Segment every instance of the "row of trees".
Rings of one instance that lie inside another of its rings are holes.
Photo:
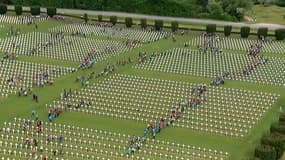
[[[36,16],[36,15],[40,15],[41,11],[39,6],[32,6],[31,8],[30,6],[30,11],[31,15]],[[47,15],[51,17],[53,17],[55,14],[56,16],[57,10],[55,7],[48,7],[46,8],[47,12]],[[16,15],[22,15],[23,13],[23,7],[19,5],[16,5],[15,7],[15,11]],[[6,14],[8,10],[7,7],[8,6],[4,4],[0,4],[0,14]]]
[[[279,117],[279,121],[275,123],[272,124],[270,128],[270,133],[267,133],[262,136],[260,143],[260,145],[255,148],[255,157],[261,160],[277,160],[281,158],[285,150],[285,115],[283,112]]]
[[[254,0],[0,0],[0,1],[5,2],[10,4],[28,6],[40,6],[44,7],[53,6],[60,8],[84,9],[106,11],[115,11],[136,13],[151,14],[156,15],[171,16],[184,17],[205,18],[209,18],[227,20],[240,20],[243,16],[246,10],[251,9]]]

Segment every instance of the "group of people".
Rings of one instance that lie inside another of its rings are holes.
[[[199,52],[202,53],[206,54],[208,50],[209,49],[210,49],[210,53],[213,54],[222,54],[223,51],[222,50],[217,44],[219,43],[220,39],[220,37],[214,33],[206,33],[206,32],[202,34],[203,42],[204,43],[197,46]]]
[[[93,51],[89,53],[84,57],[83,58],[80,64],[79,68],[85,69],[88,68],[92,68],[95,63],[96,56],[97,56],[99,52],[95,49]]]

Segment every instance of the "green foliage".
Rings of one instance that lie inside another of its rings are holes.
[[[117,16],[110,16],[110,22],[114,25],[116,25],[117,21]]]
[[[259,38],[260,37],[263,36],[263,37],[267,37],[268,32],[268,28],[261,27],[263,28],[258,28],[257,34]]]
[[[210,19],[211,18],[226,20],[237,19],[238,15],[236,9],[239,8],[243,8],[247,11],[253,5],[252,0],[217,0],[213,1],[205,0],[11,0],[13,4],[25,6],[44,6],[42,7],[54,6],[57,8],[68,8],[83,9],[105,11],[112,11],[127,12],[147,14],[156,15],[171,16],[184,17],[200,17],[203,15],[207,15],[204,17],[201,18],[209,18],[208,15],[211,15]]]
[[[267,145],[260,145],[256,147],[255,150],[255,157],[256,157],[262,160],[275,160],[276,158],[276,153],[275,149],[271,146]]]
[[[132,18],[130,17],[126,17],[125,20],[126,27],[128,28],[132,27],[133,23]]]
[[[275,33],[276,40],[284,40],[285,36],[285,29],[277,29],[276,28]],[[284,122],[285,120],[285,115],[283,115],[284,117]]]
[[[21,5],[16,5],[15,7],[15,11],[16,15],[22,15],[23,11],[23,9]]]
[[[30,11],[31,15],[36,16],[36,15],[40,15],[40,6],[32,6],[30,9]]]
[[[88,23],[89,20],[88,15],[87,13],[84,13],[83,18],[85,23]]]
[[[285,122],[285,114],[283,113],[284,114],[280,114],[279,117],[279,122]]]
[[[285,123],[283,122],[280,123],[278,122],[271,124],[270,131],[271,133],[276,132],[282,134],[284,134],[285,136]]]
[[[224,26],[224,34],[226,37],[230,36],[232,30],[232,26],[228,25]]]
[[[248,38],[248,37],[250,33],[250,27],[244,26],[242,28],[241,26],[241,30],[240,33],[242,38]]]
[[[216,32],[216,24],[209,24],[207,25],[206,26],[206,32],[208,33],[212,33]]]
[[[163,27],[163,20],[155,20],[154,27],[156,28],[154,29],[158,31],[161,30]]]
[[[101,22],[102,22],[103,18],[103,16],[102,15],[98,15],[98,21]]]
[[[285,0],[277,0],[276,5],[280,6],[281,7],[285,7]]]
[[[7,12],[7,5],[4,4],[0,4],[0,14],[6,14]]]
[[[147,27],[147,20],[144,18],[143,17],[140,21],[140,24],[143,29],[146,29]]]
[[[177,21],[173,21],[172,20],[171,25],[172,32],[176,32],[177,31],[179,27],[179,23]]]
[[[281,158],[285,149],[285,135],[280,134],[275,132],[274,132],[270,134],[265,134],[261,139],[261,144],[268,145],[269,145],[275,148],[276,152],[276,157],[277,159]]]
[[[55,7],[48,7],[47,10],[47,15],[51,17],[53,17],[55,14],[56,16],[57,10]]]

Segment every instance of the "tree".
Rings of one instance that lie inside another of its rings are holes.
[[[232,26],[228,25],[224,26],[224,34],[226,37],[230,36],[232,30]]]
[[[36,16],[36,15],[40,15],[40,7],[38,6],[32,6],[30,9],[30,11],[31,15]]]
[[[179,23],[177,21],[173,21],[172,20],[171,25],[172,32],[176,32],[177,31],[179,27]]]
[[[282,134],[284,134],[285,136],[285,123],[283,122],[276,122],[272,124],[271,123],[270,131],[271,133],[276,132]]]
[[[144,18],[143,17],[140,21],[140,24],[143,29],[146,29],[147,27],[147,20]]]
[[[242,26],[244,27],[241,27],[241,29],[240,33],[242,38],[248,38],[248,37],[250,33],[250,27],[246,26]]]
[[[159,31],[160,30],[163,28],[163,20],[155,20],[155,25],[154,23],[155,30]]]
[[[222,17],[223,13],[223,10],[220,4],[216,2],[212,2],[214,3],[210,3],[208,6],[208,8],[210,15],[211,18],[218,19],[221,17]]]
[[[102,15],[98,15],[98,21],[101,22],[102,22],[103,16]]]
[[[16,15],[22,15],[23,11],[23,10],[22,6],[18,5],[15,6],[15,11]]]
[[[0,4],[0,14],[6,14],[7,12],[7,5],[4,4]]]
[[[127,28],[131,28],[133,24],[132,18],[130,17],[126,17],[125,19],[125,23]]]
[[[47,10],[47,15],[51,17],[54,17],[52,16],[56,15],[57,11],[56,7],[48,7]]]
[[[277,29],[276,28],[275,33],[276,40],[284,40],[285,36],[285,29]]]
[[[110,16],[110,21],[114,26],[117,22],[117,16]]]
[[[209,24],[207,25],[206,26],[206,32],[208,33],[212,33],[216,32],[216,24]]]
[[[89,20],[87,12],[86,14],[85,12],[83,18],[85,23],[88,23]]]

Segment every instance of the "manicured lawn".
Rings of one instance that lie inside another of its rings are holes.
[[[274,5],[266,7],[265,7],[261,5],[257,5],[253,7],[252,11],[249,11],[247,14],[247,16],[252,17],[250,18],[255,19],[256,17],[256,21],[247,22],[250,23],[266,23],[281,24],[285,25],[285,7],[279,7]]]
[[[0,99],[0,126],[2,126],[4,121],[11,121],[13,117],[30,117],[31,109],[36,109],[40,114],[40,118],[47,120],[47,111],[44,104],[51,104],[54,100],[58,100],[64,88],[80,88],[79,84],[75,82],[75,78],[80,75],[87,75],[93,71],[97,73],[101,72],[108,63],[113,64],[120,60],[126,60],[129,56],[134,60],[133,64],[125,66],[118,66],[116,73],[128,74],[149,77],[171,80],[199,83],[205,83],[209,84],[210,79],[199,77],[186,76],[156,72],[136,70],[131,67],[137,63],[138,51],[145,51],[149,53],[154,52],[158,52],[177,47],[183,47],[183,43],[189,40],[198,33],[194,33],[187,36],[178,36],[175,43],[170,39],[164,39],[154,43],[146,44],[129,52],[112,57],[104,61],[95,64],[94,68],[89,70],[80,71],[65,76],[56,80],[54,85],[41,88],[37,88],[34,90],[39,97],[39,103],[32,102],[32,96],[24,97],[19,97],[12,95],[5,99]],[[252,131],[244,138],[239,139],[213,135],[180,128],[168,128],[162,131],[157,138],[174,142],[193,145],[199,147],[203,147],[229,152],[233,160],[247,159],[253,156],[254,147],[257,145],[262,134],[268,131],[270,124],[278,118],[278,107],[285,104],[285,89],[283,88],[263,85],[253,84],[236,81],[227,81],[223,87],[236,88],[258,91],[279,93],[281,97]],[[56,122],[91,128],[137,135],[142,135],[146,124],[128,120],[116,120],[106,117],[91,116],[82,113],[64,112],[60,117],[56,119]],[[78,64],[73,62],[61,61],[39,58],[19,56],[20,60],[42,63],[76,67]],[[38,31],[47,32],[49,27],[60,25],[63,23],[53,20],[52,21],[39,23],[39,27]],[[21,31],[23,33],[34,31],[34,26],[20,25]],[[0,36],[4,37],[9,25],[5,24],[5,29],[0,31]],[[96,83],[110,76],[106,76],[98,79],[92,80],[91,83]],[[241,52],[233,52],[233,54],[245,54]]]

